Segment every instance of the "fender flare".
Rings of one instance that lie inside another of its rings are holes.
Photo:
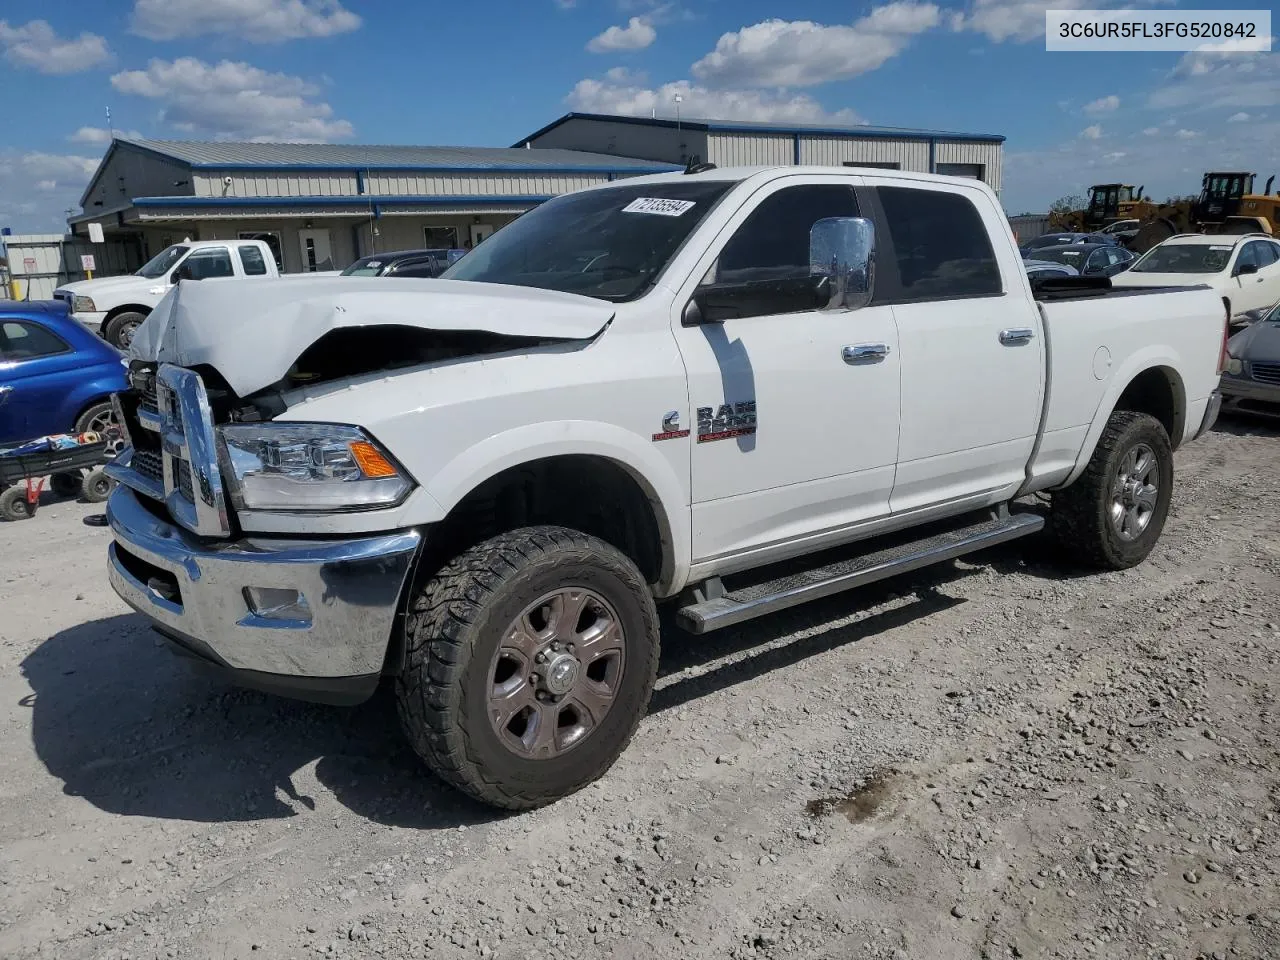
[[[546,422],[522,426],[493,435],[470,447],[440,468],[422,487],[441,509],[440,520],[483,482],[508,469],[534,461],[560,456],[594,456],[611,461],[624,469],[639,485],[652,505],[656,517],[663,555],[657,592],[662,597],[681,588],[687,579],[692,557],[689,501],[673,466],[655,449],[649,440],[619,426],[598,421],[574,420]]]
[[[1136,352],[1129,357],[1111,380],[1097,407],[1076,459],[1076,465],[1068,476],[1059,486],[1066,487],[1076,480],[1086,469],[1108,420],[1122,394],[1137,377],[1150,369],[1161,368],[1169,370],[1174,377],[1175,404],[1181,424],[1178,436],[1171,436],[1170,440],[1175,449],[1182,443],[1187,405],[1184,385],[1178,371],[1183,365],[1182,359],[1174,349],[1167,345],[1152,345]]]

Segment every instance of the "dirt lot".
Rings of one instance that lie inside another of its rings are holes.
[[[65,502],[0,532],[0,956],[17,958],[558,957],[732,958],[1280,957],[1280,433],[1265,425],[1235,422],[1179,453],[1175,513],[1154,556],[1136,571],[1092,577],[1062,572],[1041,543],[1026,542],[698,641],[669,628],[652,713],[612,774],[580,795],[533,814],[500,817],[438,786],[405,750],[386,698],[351,711],[311,706],[229,689],[187,671],[111,593],[102,570],[107,532],[83,522],[99,508]]]

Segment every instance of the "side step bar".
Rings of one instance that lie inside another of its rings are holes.
[[[798,573],[728,591],[719,597],[704,599],[681,607],[676,614],[682,628],[697,634],[708,632],[951,559],[1038,532],[1045,526],[1044,517],[1034,513],[1005,514],[920,540],[902,544]]]

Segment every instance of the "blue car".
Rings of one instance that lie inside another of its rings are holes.
[[[59,302],[24,302],[0,301],[0,447],[15,445],[32,438],[63,433],[104,432],[113,422],[110,394],[127,389],[127,362],[120,353],[69,315],[66,305]]]

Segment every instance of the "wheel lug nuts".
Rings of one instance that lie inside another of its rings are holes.
[[[545,663],[547,658],[544,653],[539,652],[535,657],[535,661],[539,663]]]

